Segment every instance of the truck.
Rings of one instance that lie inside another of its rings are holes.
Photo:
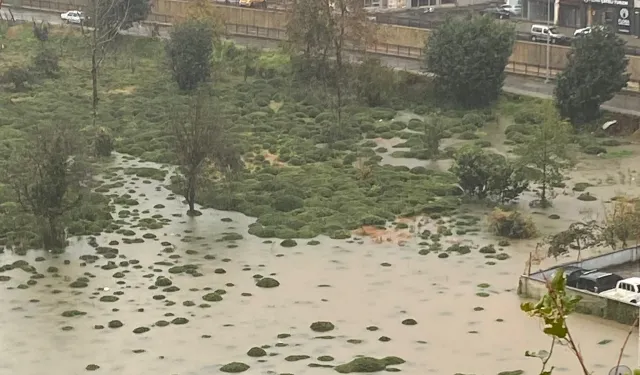
[[[633,277],[618,281],[615,288],[613,289],[601,292],[599,295],[620,301],[634,304],[638,304],[640,301],[640,277]]]

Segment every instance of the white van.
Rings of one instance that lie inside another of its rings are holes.
[[[562,43],[566,41],[567,37],[559,32],[556,28],[552,26],[540,25],[532,25],[531,30],[531,40],[534,42],[540,41],[545,42],[549,39],[550,43],[554,44],[558,43]]]

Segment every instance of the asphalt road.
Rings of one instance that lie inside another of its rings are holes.
[[[542,80],[530,77],[515,75],[508,75],[503,88],[505,92],[521,95],[549,99],[553,98],[553,82],[547,84]],[[640,117],[640,95],[629,93],[620,93],[602,106],[603,109],[614,112],[632,115]],[[16,19],[31,21],[32,20],[48,22],[52,24],[58,24],[62,23],[58,14],[54,13],[39,12],[17,9],[11,9]],[[405,58],[379,55],[380,60],[391,68],[420,72],[421,70],[420,61]],[[241,45],[246,45],[266,49],[278,48],[280,42],[272,40],[232,36],[228,38]],[[139,25],[124,32],[129,35],[146,36],[151,36],[151,28],[145,25]],[[160,29],[160,37],[168,37],[168,29]],[[5,19],[7,15],[7,10],[3,9],[0,13]],[[349,58],[356,59],[355,53]]]

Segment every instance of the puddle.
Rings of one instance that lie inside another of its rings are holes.
[[[157,237],[140,243],[112,245],[120,252],[115,259],[100,258],[83,266],[79,256],[97,253],[85,238],[72,243],[66,253],[56,258],[33,250],[25,257],[0,255],[2,265],[21,259],[26,260],[46,276],[24,290],[16,287],[29,281],[29,274],[19,269],[1,273],[13,278],[0,284],[0,340],[4,354],[0,362],[3,372],[24,375],[84,373],[89,364],[99,365],[97,373],[150,375],[165,374],[216,374],[221,366],[235,360],[251,366],[248,373],[330,374],[332,369],[308,366],[312,363],[340,365],[360,354],[373,357],[398,356],[407,362],[396,367],[409,374],[495,373],[519,368],[531,374],[538,370],[539,362],[524,357],[525,350],[547,349],[548,342],[538,322],[521,314],[515,290],[534,242],[513,242],[505,251],[512,256],[491,266],[477,248],[498,241],[481,232],[474,236],[451,236],[449,242],[458,240],[472,246],[472,253],[440,259],[434,254],[418,255],[417,239],[402,246],[365,237],[362,245],[318,237],[319,245],[311,246],[298,239],[298,246],[288,248],[248,235],[247,226],[254,220],[237,213],[202,209],[203,215],[194,219],[182,215],[187,208],[157,181],[131,178],[119,172],[128,183],[109,192],[120,196],[132,188],[139,205],[115,210],[138,210],[140,219],[159,215],[172,221],[158,230],[131,228],[138,238],[149,232]],[[572,331],[590,365],[608,369],[615,364],[627,327],[592,317],[577,315],[570,317]],[[574,220],[579,202],[571,196],[559,196],[554,209],[563,218],[556,223]],[[558,349],[552,364],[576,374],[577,362],[566,350]],[[281,284],[273,289],[256,287],[257,274],[276,279]],[[636,365],[637,340],[631,340],[622,363]],[[331,321],[336,328],[326,333],[313,332],[309,326],[316,321]],[[119,167],[159,167],[155,164],[125,160],[119,155],[116,162]],[[180,290],[154,289],[159,275],[166,277]],[[170,267],[189,265],[198,266],[195,273],[168,273]],[[102,247],[125,236],[113,233],[96,238]],[[254,358],[246,355],[250,348],[265,346],[267,357]],[[80,277],[88,277],[88,288],[69,288],[69,284]],[[238,233],[244,238],[233,241],[218,241],[227,233]],[[218,290],[221,301],[206,302],[203,296]],[[64,318],[63,311],[86,311],[85,315]],[[114,303],[99,301],[105,295],[119,297]],[[123,327],[109,328],[109,321],[121,320]],[[146,326],[150,331],[136,335],[133,329]],[[101,269],[111,260],[118,266],[110,270]],[[470,214],[481,214],[484,209],[470,207]],[[46,270],[50,267],[58,268],[59,278]],[[608,345],[597,345],[603,339],[613,340]],[[408,319],[415,319],[416,325],[407,325]],[[178,317],[185,319],[164,326]],[[317,338],[328,334],[335,338]],[[123,220],[134,223],[132,216]]]

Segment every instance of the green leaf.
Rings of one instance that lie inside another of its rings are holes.
[[[562,321],[557,321],[548,326],[544,328],[543,332],[548,335],[561,339],[566,337],[567,333],[567,331],[566,327],[564,323],[564,319],[560,320]]]

